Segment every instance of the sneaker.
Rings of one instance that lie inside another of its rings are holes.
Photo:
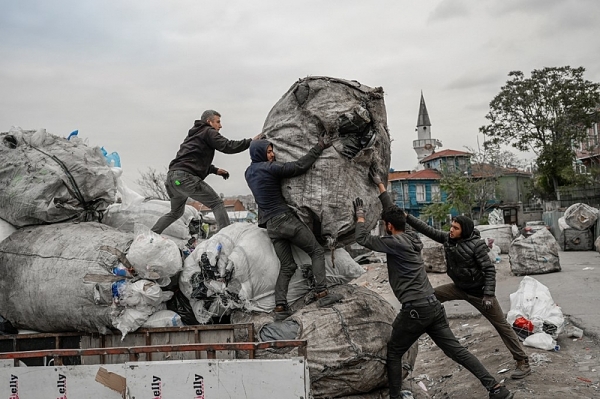
[[[511,374],[511,378],[514,379],[521,379],[525,377],[530,374],[531,374],[532,370],[529,364],[529,359],[527,358],[517,362],[515,371]]]
[[[274,310],[275,317],[275,321],[283,321],[292,315],[292,313],[287,304],[283,305],[277,305]]]
[[[489,391],[489,398],[492,399],[511,399],[514,397],[514,393],[512,393],[504,386],[500,386],[497,388],[493,388],[493,389]]]

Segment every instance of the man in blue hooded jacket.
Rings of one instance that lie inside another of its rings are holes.
[[[303,175],[313,164],[326,148],[331,146],[331,142],[326,142],[324,137],[320,137],[319,142],[305,155],[296,161],[283,163],[276,161],[272,143],[266,140],[260,140],[252,141],[249,151],[252,162],[245,172],[245,177],[258,206],[258,221],[260,227],[266,228],[280,262],[281,266],[275,288],[275,321],[281,321],[292,315],[287,303],[287,295],[289,283],[297,268],[292,253],[291,244],[295,245],[304,251],[311,257],[315,288],[314,299],[318,300],[319,307],[341,300],[341,296],[334,294],[328,295],[326,283],[324,251],[307,225],[300,220],[286,203],[281,190],[281,179]]]

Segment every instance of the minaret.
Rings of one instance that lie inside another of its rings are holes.
[[[431,124],[422,92],[421,95],[419,111],[416,130],[418,134],[418,139],[413,141],[413,148],[417,154],[417,156],[419,163],[416,169],[423,169],[423,166],[420,161],[433,153],[436,147],[441,147],[441,141],[431,138]]]

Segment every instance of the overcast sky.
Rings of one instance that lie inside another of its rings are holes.
[[[489,103],[506,81],[510,71],[521,70],[528,76],[533,69],[558,66],[585,67],[587,80],[600,82],[600,0],[397,1],[307,0],[293,2],[278,0],[226,1],[173,0],[33,1],[3,1],[0,6],[0,131],[7,132],[13,125],[28,129],[46,128],[49,133],[66,136],[75,129],[90,143],[120,153],[126,183],[133,188],[141,170],[167,168],[192,124],[205,109],[217,109],[222,115],[222,134],[231,139],[249,138],[260,132],[268,112],[295,81],[308,75],[327,76],[355,80],[372,87],[383,86],[392,143],[392,167],[398,170],[413,169],[418,162],[411,143],[414,139],[421,91],[423,91],[432,124],[432,138],[442,140],[444,147],[459,150],[477,146],[478,128],[484,124]],[[249,163],[248,152],[234,155],[217,154],[214,164],[232,173],[228,182],[212,174],[206,180],[218,192],[230,195],[250,193],[242,174]]]

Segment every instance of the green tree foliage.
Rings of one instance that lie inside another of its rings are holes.
[[[484,145],[496,146],[502,143],[509,143],[514,147],[522,151],[533,151],[537,156],[537,168],[540,175],[539,185],[551,196],[560,185],[567,183],[563,177],[567,168],[571,168],[574,157],[573,143],[581,141],[594,120],[600,101],[600,84],[583,79],[584,67],[574,68],[565,67],[547,67],[540,70],[532,70],[530,78],[526,78],[521,71],[509,72],[509,79],[498,95],[490,102],[490,110],[486,117],[490,123],[481,127],[480,131],[488,137],[488,141]]]

